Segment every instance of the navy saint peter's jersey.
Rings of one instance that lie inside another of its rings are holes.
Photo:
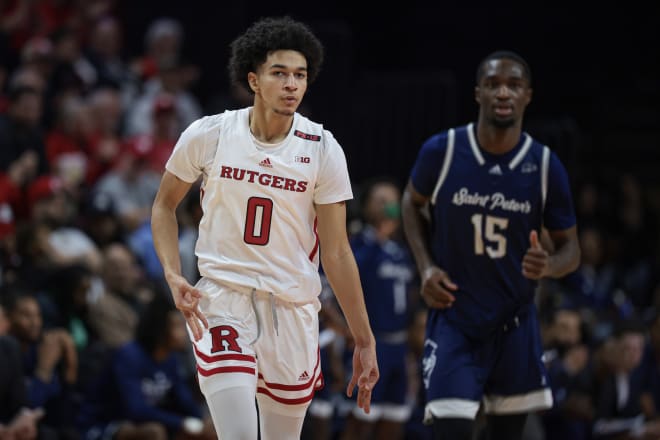
[[[532,302],[536,283],[522,276],[522,260],[530,244],[529,235],[532,230],[540,231],[542,225],[551,230],[568,229],[576,223],[567,173],[557,156],[526,133],[522,133],[520,140],[514,149],[502,155],[490,154],[479,147],[475,134],[473,123],[431,136],[423,145],[411,174],[412,184],[418,192],[431,198],[432,240],[431,250],[436,264],[445,270],[459,289],[454,294],[456,301],[446,312],[447,319],[472,337],[482,337],[527,308],[523,306]]]

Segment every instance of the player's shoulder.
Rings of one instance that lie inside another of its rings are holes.
[[[337,149],[341,149],[341,147],[331,131],[329,129],[325,128],[323,124],[315,122],[302,114],[296,113],[293,128],[293,135],[297,138],[311,147],[315,147],[319,151],[333,151]]]
[[[451,135],[455,139],[460,139],[464,138],[467,139],[468,135],[469,124],[453,127],[443,129],[429,136],[423,143],[422,148],[428,150],[445,151],[448,145]]]
[[[193,122],[188,126],[188,130],[199,133],[206,133],[219,130],[224,125],[230,124],[235,121],[244,116],[243,114],[249,109],[242,109],[238,110],[227,110],[221,113],[210,115],[206,115],[199,118]]]

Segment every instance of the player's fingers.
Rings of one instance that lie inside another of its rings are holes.
[[[357,377],[355,373],[352,376],[350,381],[348,385],[347,384],[346,394],[350,399],[353,395],[353,391],[357,383]]]
[[[458,287],[454,282],[453,283],[449,277],[444,277],[441,281],[443,287],[451,291],[455,291],[459,288]],[[452,295],[447,292],[449,295],[453,297]]]
[[[453,303],[454,302],[449,300],[443,299],[441,300],[437,299],[430,295],[429,295],[424,294],[423,297],[428,306],[432,308],[443,309],[450,307]]]
[[[358,393],[358,407],[362,408],[366,414],[369,414],[370,410],[371,392],[371,390],[364,389],[360,389]]]
[[[430,295],[436,300],[445,303],[451,303],[455,301],[455,297],[448,291],[442,288],[438,289],[430,292]]]
[[[184,315],[191,331],[193,335],[194,341],[199,341],[202,336],[202,330],[200,326],[199,321],[194,313],[190,312],[186,312]]]
[[[209,326],[208,321],[204,314],[201,312],[199,308],[195,308],[194,311],[194,313],[197,319],[202,323],[204,328],[207,329],[208,329]]]
[[[539,249],[541,248],[541,246],[538,239],[538,234],[536,230],[532,230],[530,233],[530,245],[532,248]]]

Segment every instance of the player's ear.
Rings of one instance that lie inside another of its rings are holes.
[[[252,72],[250,72],[249,71],[247,80],[250,87],[254,93],[257,93],[259,87],[258,86],[258,79],[256,73]]]
[[[474,94],[475,100],[478,104],[482,104],[480,102],[480,98],[479,94],[480,92],[480,88],[478,85],[474,87]]]

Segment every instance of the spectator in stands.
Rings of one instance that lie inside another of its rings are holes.
[[[133,72],[123,58],[123,33],[119,21],[111,15],[105,15],[100,17],[93,23],[89,38],[89,43],[85,49],[86,57],[91,63],[94,68],[97,79],[96,83],[106,87],[113,87],[120,91],[122,107],[127,108],[131,104],[137,91],[139,78]]]
[[[544,330],[545,348],[544,357],[548,373],[548,380],[552,388],[554,404],[553,408],[543,413],[542,418],[546,435],[550,438],[560,438],[576,440],[586,440],[591,438],[591,430],[595,409],[591,400],[591,395],[593,391],[593,377],[591,367],[591,355],[580,312],[573,309],[561,309],[556,311],[548,328]]]
[[[32,221],[41,223],[51,229],[47,234],[47,242],[43,243],[44,249],[50,256],[55,264],[65,265],[77,262],[87,265],[92,271],[99,271],[101,260],[100,251],[91,239],[75,224],[78,213],[78,203],[75,192],[76,188],[72,189],[63,179],[52,175],[43,175],[36,179],[29,187],[27,195]]]
[[[59,439],[77,439],[77,434],[73,428],[75,405],[73,390],[78,375],[78,359],[74,343],[69,333],[63,329],[43,330],[41,308],[35,296],[26,290],[16,286],[7,299],[7,309],[10,321],[10,334],[18,341],[21,351],[23,371],[27,383],[28,403],[29,408],[43,408],[45,412],[42,429],[57,433]]]
[[[112,243],[103,249],[103,261],[101,275],[104,286],[103,290],[93,297],[89,298],[88,313],[90,325],[104,344],[111,348],[116,348],[132,340],[138,321],[139,314],[144,305],[151,297],[143,298],[142,295],[152,293],[142,288],[141,270],[130,250],[123,243]]]
[[[643,377],[639,368],[644,350],[645,337],[643,327],[637,322],[623,322],[616,330],[609,341],[602,345],[600,354],[603,364],[603,374],[598,379],[597,387],[594,396],[594,404],[596,408],[596,415],[593,427],[593,438],[613,438],[625,440],[636,438],[657,439],[660,435],[660,425],[656,422],[648,422],[642,410],[641,399],[644,392],[644,384]]]
[[[104,175],[92,188],[94,192],[107,194],[112,200],[124,228],[128,234],[149,220],[151,216],[151,207],[159,186],[162,173],[155,172],[149,165],[148,158],[150,151],[142,149],[143,145],[130,143],[124,147],[116,166]]]
[[[21,355],[19,346],[13,338],[0,333],[0,373],[0,440],[37,440],[38,430],[37,423],[43,415],[43,409],[31,409],[27,407],[27,402],[25,384],[21,362]]]
[[[200,402],[194,397],[188,377],[182,377],[181,355],[187,346],[187,337],[183,318],[164,295],[159,295],[148,305],[141,316],[134,340],[120,347],[113,355],[108,368],[98,379],[95,387],[91,389],[80,415],[80,423],[87,439],[113,438],[118,439],[152,439],[165,440],[169,438],[204,439],[215,439],[215,434],[209,418],[203,411]]]
[[[155,102],[162,93],[167,93],[174,96],[178,126],[175,133],[180,133],[191,123],[202,116],[202,110],[198,99],[190,90],[190,84],[187,83],[185,66],[183,66],[177,58],[163,63],[159,66],[158,75],[145,83],[143,92],[128,112],[126,120],[126,135],[131,136],[154,133],[153,117]]]
[[[40,92],[29,87],[18,87],[9,91],[9,106],[6,114],[0,115],[0,171],[7,172],[15,161],[27,160],[30,166],[28,174],[32,176],[46,172],[47,164],[45,157],[45,148],[42,130],[40,126],[42,114],[42,96]]]

